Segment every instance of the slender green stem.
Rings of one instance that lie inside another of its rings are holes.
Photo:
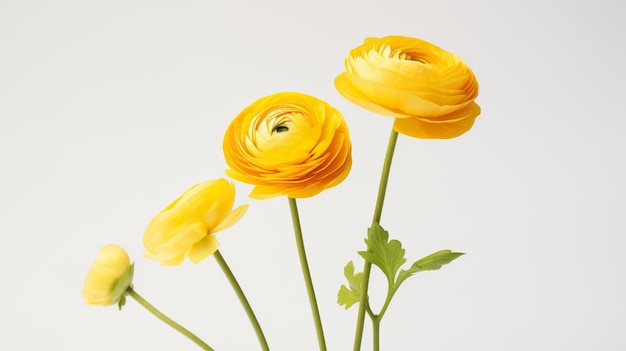
[[[307,260],[299,217],[296,200],[288,197],[297,246],[302,271],[306,286],[310,304],[310,306],[316,329],[318,342],[320,351],[326,351],[326,347],[322,324],[311,276],[309,269]]]
[[[379,318],[383,316],[374,316],[373,318],[372,316],[373,334],[373,350],[375,351],[379,351],[380,349],[380,326],[381,318]]]
[[[368,303],[367,308],[367,312],[366,310],[367,314],[371,317],[369,318],[374,318],[375,316],[375,315],[371,309],[371,305],[370,307]]]
[[[214,349],[212,348],[194,334],[162,313],[137,293],[129,286],[126,291],[133,298],[141,305],[158,318],[167,324],[187,337],[199,346],[204,350],[209,351],[214,351]]]
[[[396,145],[398,137],[398,132],[392,129],[388,143],[387,149],[384,162],[381,176],[380,181],[375,209],[372,222],[379,223],[381,218],[390,171],[391,166]]]
[[[391,282],[390,282],[388,286],[386,299],[379,313],[376,315],[380,321],[384,315],[394,295],[398,288],[394,288]]]
[[[382,215],[382,211],[386,192],[389,175],[392,161],[398,136],[398,132],[392,129],[388,144],[379,186],[375,209],[372,222],[375,223],[379,223]],[[371,263],[367,262],[364,263],[363,276],[363,282],[357,319],[357,323],[353,351],[359,351],[361,347],[365,315],[368,303],[368,293],[369,281],[371,270]]]
[[[218,264],[227,278],[235,292],[249,319],[254,329],[262,349],[265,351],[269,351],[269,348],[266,339],[259,323],[244,293],[242,289],[220,252],[218,250],[213,254]]]
[[[366,310],[370,310],[368,301],[367,297],[367,293],[369,284],[369,279],[371,271],[371,265],[369,262],[365,262],[363,271],[364,277],[362,284],[362,289],[361,293],[358,313],[357,318],[357,324],[355,333],[355,337],[353,351],[360,351],[361,344],[364,326],[365,314]]]

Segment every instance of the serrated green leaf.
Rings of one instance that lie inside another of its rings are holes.
[[[360,301],[361,290],[363,279],[363,272],[354,274],[354,266],[351,260],[344,268],[344,275],[349,283],[349,287],[342,285],[338,293],[338,299],[337,301],[339,305],[345,305],[345,309],[349,308],[356,303]]]
[[[350,289],[359,293],[361,292],[362,285],[363,279],[363,273],[361,272],[354,274],[354,266],[351,260],[344,268],[344,275],[349,283]]]
[[[389,240],[389,234],[378,223],[374,223],[368,230],[368,237],[365,241],[368,249],[367,251],[360,251],[359,254],[367,261],[379,267],[387,278],[390,284],[393,284],[399,268],[406,262],[405,251],[402,247],[401,243],[397,240]]]
[[[409,277],[416,273],[423,271],[432,270],[437,270],[464,254],[460,252],[453,252],[450,250],[440,250],[417,261],[413,263],[410,269],[406,270],[401,270],[398,275],[398,279],[396,285],[397,287],[405,280]]]
[[[350,290],[344,285],[342,285],[339,290],[338,295],[338,299],[337,301],[339,305],[344,306],[346,310],[350,308],[351,306],[360,301],[360,294],[359,294],[352,290]]]

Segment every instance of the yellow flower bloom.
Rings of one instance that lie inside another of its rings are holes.
[[[231,168],[225,172],[231,177],[242,182],[255,185],[250,197],[257,199],[264,199],[284,195],[293,198],[311,197],[342,182],[347,176],[351,167],[351,145],[348,128],[341,113],[324,101],[301,93],[284,92],[262,98],[247,107],[233,120],[227,129],[223,143],[223,148],[227,164]]]
[[[86,304],[95,305],[109,305],[117,303],[122,297],[127,287],[131,284],[132,276],[132,268],[128,254],[122,247],[113,244],[109,244],[100,249],[94,262],[87,275],[84,286],[82,291],[82,295]]]
[[[457,137],[470,129],[480,112],[480,108],[474,101],[478,94],[478,84],[473,73],[460,57],[420,39],[397,36],[391,36],[382,38],[367,38],[362,45],[350,51],[349,57],[345,61],[346,71],[335,78],[335,86],[341,95],[350,101],[373,112],[387,116],[395,117],[394,129],[400,133],[417,138],[434,138],[443,139]]]
[[[186,255],[193,263],[198,263],[215,252],[219,246],[214,234],[228,228],[237,222],[243,215],[247,209],[247,205],[240,206],[233,210],[235,194],[235,185],[225,179],[220,179],[204,182],[192,187],[152,219],[145,232],[143,242],[146,249],[144,256],[151,259],[162,262],[162,265],[170,266],[181,264]]]

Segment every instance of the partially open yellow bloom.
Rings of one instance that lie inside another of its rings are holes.
[[[113,244],[109,244],[100,249],[94,262],[87,275],[84,286],[82,291],[82,295],[86,304],[95,305],[111,305],[117,303],[123,295],[127,288],[131,283],[132,276],[131,265],[129,257],[127,253],[122,247]]]
[[[417,138],[431,138],[444,139],[457,137],[470,129],[480,112],[480,107],[473,101],[478,95],[478,83],[473,73],[459,56],[420,39],[398,36],[391,36],[382,38],[367,38],[362,45],[352,50],[345,62],[346,72],[340,74],[335,80],[335,85],[340,94],[350,101],[373,112],[387,116],[395,117],[394,129],[400,133]]]
[[[233,210],[235,194],[235,185],[225,179],[222,178],[201,183],[192,187],[152,219],[145,232],[143,242],[146,249],[144,256],[151,259],[162,262],[162,265],[170,266],[181,264],[186,255],[193,263],[198,263],[215,252],[219,246],[214,234],[228,228],[237,222],[243,215],[247,209],[248,205],[242,205]]]
[[[341,113],[324,101],[301,93],[284,92],[262,98],[245,108],[231,123],[227,129],[223,143],[223,148],[227,164],[231,168],[225,172],[231,177],[242,182],[255,185],[250,197],[257,199],[264,199],[284,195],[293,198],[304,198],[313,196],[342,182],[347,176],[351,167],[351,145],[348,128]]]

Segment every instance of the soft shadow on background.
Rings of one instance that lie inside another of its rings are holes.
[[[135,261],[135,287],[143,296],[219,350],[256,350],[258,345],[244,313],[214,260],[168,268],[143,258],[142,234],[149,219],[187,188],[200,181],[225,176],[221,144],[226,126],[241,109],[260,97],[282,91],[299,91],[324,99],[344,113],[352,134],[354,167],[346,182],[313,198],[300,201],[301,221],[330,350],[350,350],[357,310],[344,311],[335,301],[346,261],[358,259],[373,208],[379,174],[392,120],[360,109],[341,98],[332,85],[348,52],[367,36],[404,35],[422,38],[464,57],[482,85],[478,101],[483,111],[472,130],[457,139],[445,141],[399,138],[382,224],[405,245],[410,260],[444,248],[468,253],[439,272],[426,272],[404,283],[382,324],[382,350],[617,350],[626,348],[626,313],[623,252],[626,208],[624,120],[625,44],[624,5],[616,1],[313,1],[97,1],[0,1],[0,278],[0,350],[193,350],[197,347],[130,300],[124,310],[84,306],[80,294],[84,278],[99,248],[108,242],[124,246]],[[248,295],[273,350],[315,350],[317,344],[298,263],[286,198],[258,201],[247,198],[251,187],[238,183],[237,203],[250,203],[250,210],[238,225],[219,235],[221,250]],[[363,349],[371,344],[368,326]],[[374,288],[374,301],[383,290]]]

